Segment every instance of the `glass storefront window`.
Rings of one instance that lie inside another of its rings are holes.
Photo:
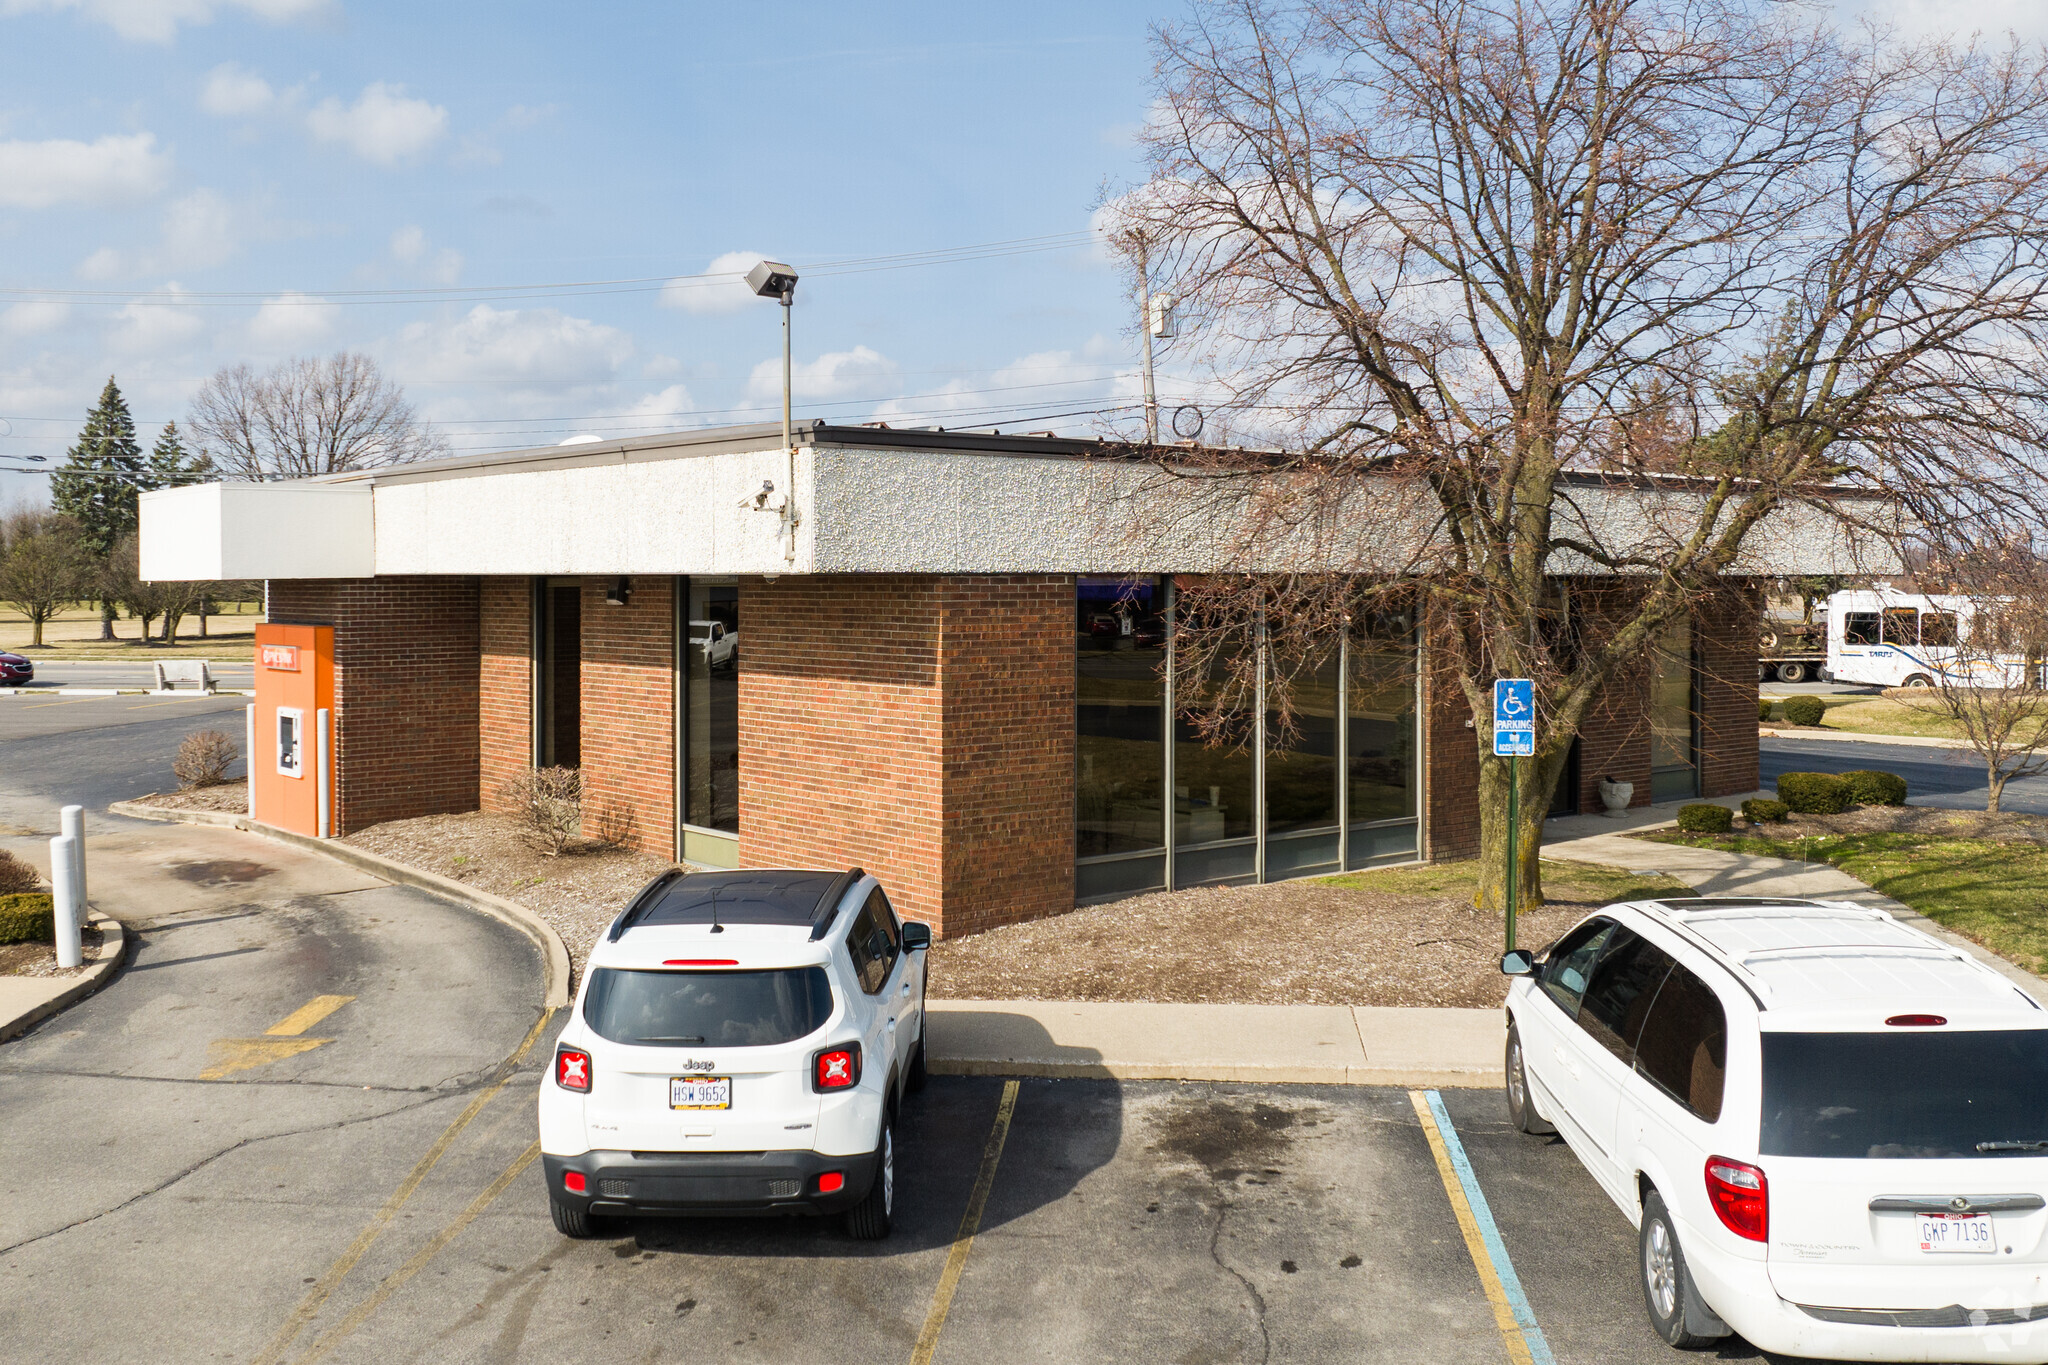
[[[1413,633],[1404,620],[1380,622],[1355,633],[1349,647],[1348,730],[1347,770],[1349,819],[1353,826],[1391,819],[1412,819],[1417,815],[1416,710],[1416,654]],[[1359,852],[1354,839],[1354,862]]]
[[[685,821],[700,828],[738,834],[738,663],[739,655],[738,586],[692,578],[688,591],[685,702],[686,757],[685,774]]]
[[[1651,752],[1651,797],[1654,802],[1698,795],[1694,726],[1694,676],[1690,622],[1683,618],[1669,625],[1652,648],[1649,709]]]
[[[1076,855],[1083,858],[1164,848],[1164,677],[1166,629],[1162,586],[1154,580],[1083,579],[1078,583],[1076,603]]]

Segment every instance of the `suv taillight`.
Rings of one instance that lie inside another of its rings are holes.
[[[568,1090],[587,1093],[591,1087],[592,1074],[591,1059],[587,1052],[567,1047],[557,1050],[555,1081],[559,1087]]]
[[[819,1051],[813,1056],[813,1090],[824,1092],[850,1089],[858,1085],[861,1076],[862,1058],[860,1046],[856,1041]]]
[[[1765,1242],[1768,1235],[1768,1185],[1764,1172],[1757,1166],[1714,1155],[1705,1164],[1706,1189],[1713,1208],[1723,1225],[1736,1235],[1752,1241]]]

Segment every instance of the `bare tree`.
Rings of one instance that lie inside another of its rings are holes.
[[[373,358],[357,352],[340,352],[325,358],[298,358],[259,374],[244,363],[220,369],[208,380],[194,398],[188,425],[205,457],[231,479],[254,481],[300,478],[411,462],[446,454],[446,444],[434,429],[419,418],[398,385],[385,378]]]
[[[15,508],[0,523],[0,598],[23,613],[32,626],[32,648],[44,645],[44,628],[61,610],[92,591],[91,574],[94,566],[76,522],[47,509]]]
[[[1936,565],[1924,576],[1938,580],[1949,609],[1920,613],[1920,654],[1934,680],[1931,701],[1952,723],[1986,768],[1987,813],[2000,812],[2004,789],[2012,779],[2048,774],[2048,688],[2044,688],[2043,655],[2048,652],[2048,568],[2021,549],[1981,551]]]
[[[1475,711],[1485,905],[1501,905],[1509,858],[1540,903],[1539,820],[1506,846],[1507,762],[1491,756],[1487,684],[1494,675],[1537,679],[1538,755],[1523,766],[1522,809],[1544,810],[1590,708],[1695,603],[1764,571],[1759,538],[1890,530],[1881,507],[1959,527],[2041,521],[2037,449],[2047,431],[2048,82],[2040,52],[1851,39],[1769,0],[1206,0],[1186,24],[1160,31],[1149,182],[1115,204],[1118,240],[1144,243],[1157,287],[1181,299],[1183,361],[1207,366],[1225,431],[1270,448],[1157,451],[1153,486],[1176,494],[1141,532],[1225,526],[1224,559],[1248,572],[1192,587],[1185,659],[1226,679],[1219,708],[1240,700],[1258,666],[1282,694],[1345,622],[1412,601],[1442,677]],[[1261,574],[1281,545],[1313,574]]]

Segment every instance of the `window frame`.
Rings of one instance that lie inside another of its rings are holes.
[[[1882,643],[1882,627],[1883,615],[1881,611],[1846,611],[1841,614],[1842,628],[1842,643],[1847,646],[1864,647],[1876,646]],[[1868,626],[1859,628],[1857,624],[1861,620],[1868,620]]]
[[[1917,607],[1886,607],[1881,610],[1881,644],[1918,647],[1920,634],[1920,613]],[[1910,638],[1893,638],[1893,621],[1911,617]]]

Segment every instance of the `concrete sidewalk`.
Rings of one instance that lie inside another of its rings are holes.
[[[1443,1087],[1494,1086],[1502,1081],[1505,1028],[1503,1011],[1491,1009],[1013,1001],[931,1001],[928,1067],[937,1073]]]

